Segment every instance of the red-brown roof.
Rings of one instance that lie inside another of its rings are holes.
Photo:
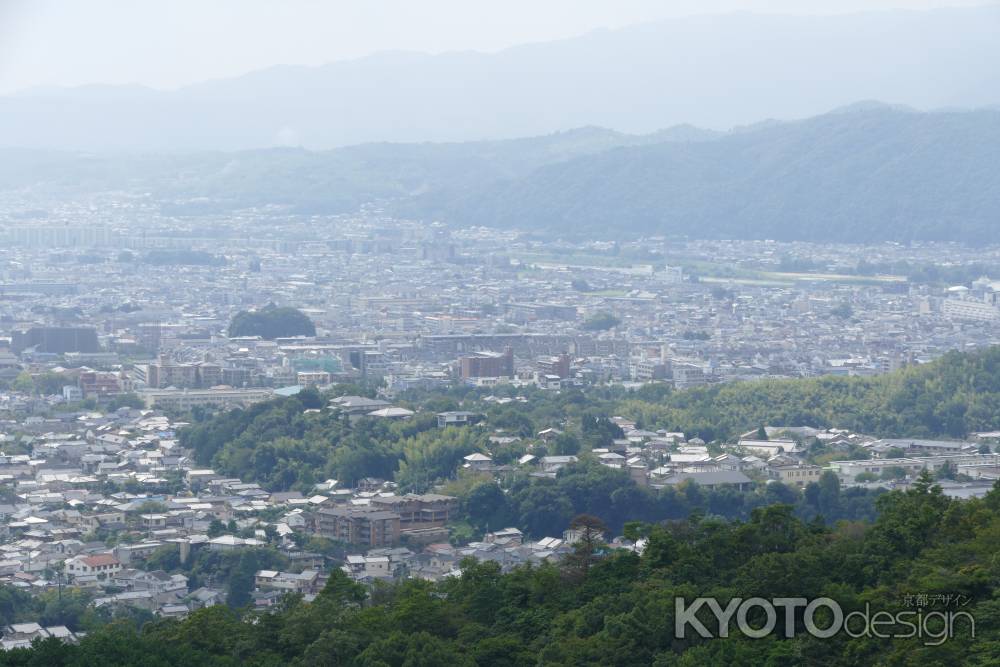
[[[83,558],[82,562],[89,567],[93,567],[113,565],[119,564],[118,558],[111,554],[100,554]]]

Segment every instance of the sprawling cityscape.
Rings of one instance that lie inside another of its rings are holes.
[[[228,476],[203,464],[177,437],[191,416],[294,396],[310,387],[329,395],[323,409],[353,420],[415,421],[420,414],[394,402],[411,394],[466,386],[487,402],[525,401],[524,391],[560,392],[608,385],[633,391],[650,384],[676,390],[763,379],[881,375],[932,361],[949,351],[982,349],[1000,341],[999,283],[976,273],[982,266],[1000,266],[1000,250],[931,243],[849,246],[761,241],[700,241],[660,237],[618,242],[569,242],[489,228],[456,229],[389,218],[374,207],[355,216],[302,217],[271,210],[249,210],[227,217],[166,217],[142,202],[105,199],[101,205],[61,204],[42,222],[9,225],[0,255],[0,352],[3,506],[2,581],[38,596],[70,584],[86,591],[95,609],[129,607],[176,618],[236,595],[266,610],[289,591],[315,597],[334,568],[365,584],[408,577],[436,580],[456,575],[465,556],[499,563],[503,569],[562,558],[579,538],[578,529],[534,536],[504,525],[450,544],[449,526],[462,515],[459,498],[429,488],[406,494],[391,480],[368,477],[342,482],[329,478],[291,490]],[[775,481],[801,488],[832,471],[843,487],[906,488],[925,469],[958,471],[943,487],[955,498],[984,496],[1000,476],[999,432],[972,433],[963,440],[905,439],[786,423],[707,445],[697,435],[638,428],[633,415],[610,415],[621,436],[590,452],[601,466],[625,471],[638,485],[657,489],[692,481],[702,487],[739,489]],[[507,479],[511,474],[551,477],[579,456],[544,452],[565,422],[534,433],[494,428],[485,449],[461,457],[443,478]],[[267,546],[278,555],[286,570],[261,568],[237,590],[216,571],[200,577],[165,571],[165,558],[186,561],[201,551],[229,554]],[[312,335],[239,335],[229,326],[240,313],[296,308],[315,325]],[[5,648],[27,645],[38,636],[72,637],[70,629],[30,622],[10,625],[1,641]],[[480,411],[442,410],[429,427],[485,429]],[[830,451],[867,453],[865,457],[815,462],[805,442],[819,441]],[[502,464],[493,459],[516,439],[524,454]],[[372,388],[370,397],[328,393],[344,386]],[[911,266],[911,276],[878,270]],[[625,549],[641,549],[641,544],[618,538]]]
[[[0,667],[492,667],[911,666],[1000,665],[1000,105],[1000,6],[959,6],[949,0],[783,3],[518,0],[492,5],[441,0],[328,3],[252,0],[0,1]]]

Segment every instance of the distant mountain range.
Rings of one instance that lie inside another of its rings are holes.
[[[465,143],[367,144],[318,152],[290,149],[185,154],[116,156],[27,150],[0,150],[0,189],[27,189],[62,196],[109,189],[148,194],[170,214],[200,214],[275,204],[300,213],[348,213],[371,201],[398,215],[464,226],[481,225],[537,230],[557,235],[603,237],[667,234],[704,238],[765,238],[814,241],[955,240],[976,243],[996,242],[1000,223],[1000,109],[925,113],[866,101],[802,121],[758,123],[722,133],[683,125],[641,136],[589,127],[532,138]]]
[[[453,223],[540,229],[578,235],[605,236],[616,234],[678,234],[701,238],[732,238],[860,242],[927,240],[957,240],[976,244],[997,242],[1000,231],[1000,111],[921,113],[867,107],[828,114],[803,121],[767,125],[728,134],[715,140],[627,146],[540,167],[524,177],[493,183],[467,193],[429,193],[402,205],[410,215],[439,218]]]
[[[723,130],[765,118],[806,118],[859,99],[877,98],[926,110],[949,107],[971,108],[1000,103],[1000,6],[915,12],[895,11],[816,17],[743,14],[692,17],[593,33],[573,39],[520,46],[493,54],[471,53],[422,54],[389,53],[317,67],[282,66],[165,92],[135,86],[38,89],[0,98],[0,146],[112,152],[239,150],[285,145],[321,149],[368,142],[464,141],[546,134],[568,127],[595,125],[640,134],[687,122]]]
[[[172,211],[198,213],[271,205],[283,206],[300,213],[344,213],[356,211],[360,205],[378,200],[395,205],[428,194],[457,196],[527,176],[542,166],[619,147],[682,140],[703,140],[722,135],[686,125],[647,135],[630,135],[592,126],[542,136],[499,141],[403,144],[373,143],[316,152],[298,148],[278,148],[247,151],[117,155],[23,149],[0,149],[0,190],[32,189],[60,196],[115,190],[150,194]]]

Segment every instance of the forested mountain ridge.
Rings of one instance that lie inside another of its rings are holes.
[[[1000,153],[1000,111],[917,113],[885,107],[844,110],[797,122],[779,123],[728,134],[714,141],[680,142],[624,147],[541,167],[526,176],[456,196],[429,194],[401,206],[404,211],[454,223],[538,229],[570,235],[610,238],[640,234],[684,235],[696,238],[721,238],[851,242],[958,240],[976,244],[990,241],[1000,220],[1000,172],[996,156]]]
[[[469,143],[365,144],[318,152],[288,148],[238,152],[118,156],[0,149],[0,189],[37,190],[56,197],[122,190],[154,200],[166,214],[194,215],[268,206],[299,214],[347,214],[374,202],[393,215],[463,227],[480,225],[517,228],[556,236],[628,239],[643,235],[851,242],[947,240],[977,244],[989,242],[1000,219],[1000,110],[922,113],[868,102],[801,121],[760,123],[720,134],[683,125],[647,135],[630,135],[592,126],[538,137]]]

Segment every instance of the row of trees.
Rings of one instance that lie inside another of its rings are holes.
[[[777,503],[783,503],[793,507],[796,516],[806,521],[820,520],[831,524],[839,520],[870,520],[875,518],[877,498],[884,492],[856,488],[842,489],[836,474],[827,473],[801,490],[778,482],[761,485],[749,492],[741,492],[731,487],[703,488],[692,482],[659,490],[638,486],[623,472],[586,460],[561,469],[554,480],[518,476],[507,490],[492,482],[475,483],[461,494],[463,517],[476,532],[514,526],[537,538],[560,535],[574,516],[584,514],[596,516],[617,536],[629,521],[657,522],[680,519],[695,514],[733,520],[744,520],[750,517],[755,509]]]

